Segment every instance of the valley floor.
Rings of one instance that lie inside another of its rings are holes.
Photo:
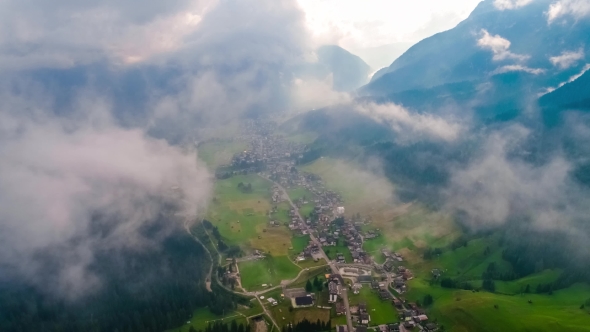
[[[546,270],[517,280],[505,281],[496,280],[494,293],[482,290],[482,274],[492,266],[499,271],[510,271],[511,265],[502,259],[502,246],[495,234],[468,239],[464,245],[457,247],[452,246],[463,234],[450,217],[418,203],[401,203],[394,198],[395,186],[385,178],[363,169],[356,161],[321,158],[312,163],[296,167],[297,171],[316,175],[322,188],[341,194],[347,219],[359,215],[368,221],[361,226],[363,234],[376,233],[378,237],[363,240],[362,249],[371,255],[376,265],[384,264],[383,249],[401,254],[403,261],[394,265],[396,269],[402,264],[414,274],[407,282],[407,292],[395,295],[409,303],[422,303],[430,322],[435,322],[443,331],[590,331],[590,313],[584,306],[590,300],[590,285],[579,284],[547,294],[534,294],[536,287],[556,280],[563,271],[557,270]],[[188,331],[189,326],[202,330],[210,322],[217,320],[244,322],[249,317],[267,312],[279,327],[303,320],[332,320],[332,325],[346,325],[345,317],[336,314],[334,307],[324,299],[328,296],[325,290],[307,290],[316,297],[315,307],[294,310],[284,293],[287,288],[303,288],[317,277],[322,278],[327,272],[324,259],[316,262],[308,258],[302,261],[297,259],[309,244],[310,237],[286,227],[293,217],[289,204],[276,202],[276,192],[272,182],[255,173],[250,173],[217,180],[210,210],[206,218],[219,232],[219,239],[211,238],[214,245],[237,246],[246,256],[237,259],[238,282],[235,292],[258,296],[261,300],[252,300],[253,308],[242,308],[219,318],[204,309],[196,311],[191,323],[182,327],[180,331]],[[370,326],[399,322],[401,311],[397,310],[390,301],[382,301],[376,291],[365,285],[358,295],[351,292],[350,305],[355,306],[362,302],[367,303],[371,317]],[[210,147],[207,142],[200,148],[211,167],[219,166],[220,160],[229,163],[228,155],[245,149],[243,144],[224,144],[216,142]],[[292,184],[287,190],[290,200],[302,202],[298,212],[307,217],[314,209],[317,195],[308,187]],[[336,246],[325,247],[326,253],[332,261],[341,253],[347,262],[352,262],[351,252],[346,244],[338,242]],[[451,278],[470,283],[475,290],[463,290],[440,287],[441,278]],[[423,253],[432,248],[445,248],[442,252],[426,259]],[[264,300],[261,295],[277,300],[276,306]],[[244,185],[250,185],[253,190],[246,192],[240,189]],[[433,269],[441,272],[439,279],[433,277]],[[223,256],[225,268],[233,264]],[[432,303],[424,303],[427,296],[432,297]],[[270,225],[269,221],[277,221],[277,226]],[[422,326],[414,330],[425,330]]]

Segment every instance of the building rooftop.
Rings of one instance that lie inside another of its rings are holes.
[[[313,299],[309,296],[304,296],[300,297],[296,297],[295,299],[295,302],[297,306],[301,306],[312,305],[313,303]]]

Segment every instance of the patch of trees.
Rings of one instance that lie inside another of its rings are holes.
[[[495,262],[491,262],[490,264],[489,262],[487,269],[482,274],[482,279],[490,279],[507,281],[514,280],[518,278],[516,273],[513,271],[502,271],[498,270]]]
[[[486,290],[493,293],[495,292],[495,284],[493,280],[491,279],[484,279],[482,285],[482,289]]]
[[[241,182],[237,185],[237,188],[241,191],[239,192],[246,193],[252,193],[253,191],[253,189],[251,183],[247,183],[245,184]]]
[[[324,286],[324,285],[320,279],[316,276],[313,280],[313,282],[309,280],[306,283],[305,288],[308,293],[312,292],[315,290],[314,289],[319,292],[320,290],[321,292]]]
[[[429,248],[424,252],[423,257],[424,259],[429,260],[433,258],[437,257],[443,253],[443,250],[440,248]]]
[[[225,171],[221,172],[216,172],[216,178],[220,180],[231,178],[233,176],[233,172],[231,171]]]
[[[471,283],[467,282],[459,281],[446,277],[448,278],[442,278],[441,281],[441,287],[446,288],[456,289],[473,290],[474,288]]]
[[[460,236],[460,237],[453,241],[450,245],[451,250],[455,250],[462,247],[467,247],[469,239],[465,236]]]
[[[87,331],[117,331],[121,332],[134,331],[161,331],[177,327],[187,321],[196,308],[208,306],[212,312],[220,314],[234,309],[237,302],[243,301],[213,283],[213,293],[208,292],[204,286],[204,281],[210,261],[203,248],[182,229],[178,229],[161,241],[158,249],[148,249],[141,251],[118,251],[114,253],[108,250],[95,252],[95,259],[89,270],[101,280],[101,288],[87,296],[72,300],[65,300],[25,284],[18,280],[3,280],[0,286],[0,331],[12,332],[29,331],[58,331],[62,332]],[[53,262],[49,260],[47,265],[58,266],[59,261]],[[47,275],[46,281],[50,283],[51,277]]]
[[[252,162],[250,162],[246,160],[241,160],[237,162],[233,162],[232,168],[234,169],[236,173],[239,173],[245,171],[260,172],[265,170],[266,169],[266,165],[263,160],[259,160]]]
[[[341,227],[343,226],[345,222],[345,218],[343,217],[339,217],[335,219],[334,218],[334,223],[337,227]]]
[[[306,319],[294,325],[290,325],[286,327],[283,327],[282,332],[320,332],[331,331],[331,321],[325,322],[318,319],[316,323],[312,323]]]
[[[239,246],[233,245],[227,249],[226,254],[229,258],[241,257],[242,252]]]
[[[305,288],[305,289],[308,293],[313,291],[313,286],[309,279],[306,283]]]
[[[429,294],[428,294],[424,296],[422,301],[422,305],[427,307],[428,306],[432,305],[434,301],[433,297]]]
[[[559,268],[564,270],[557,280],[549,284],[541,285],[536,292],[545,293],[568,287],[577,282],[590,282],[590,271],[587,267],[590,263],[590,256],[584,253],[577,244],[566,235],[557,231],[547,232],[535,231],[525,227],[507,230],[505,237],[505,249],[502,253],[502,258],[511,263],[514,273],[514,278],[520,278],[549,269]]]

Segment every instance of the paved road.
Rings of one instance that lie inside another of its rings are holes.
[[[320,249],[320,254],[328,263],[331,269],[333,274],[339,274],[339,270],[336,264],[329,259],[325,253],[319,240],[315,236],[312,231],[307,225],[304,218],[300,215],[299,210],[295,204],[291,200],[286,190],[281,185],[276,182],[269,179],[270,178],[262,177],[272,182],[283,192],[283,196],[286,197],[292,208],[294,209],[297,216],[301,220],[302,220],[309,234],[312,241],[317,244]],[[349,332],[353,331],[350,309],[348,298],[347,288],[343,287],[341,296],[343,300],[346,311],[346,317],[348,329]]]
[[[283,281],[278,285],[271,288],[256,292],[240,292],[235,290],[231,290],[221,283],[219,279],[215,278],[218,284],[227,290],[238,294],[252,296],[256,297],[263,309],[265,314],[270,318],[276,328],[280,331],[280,328],[270,313],[266,308],[258,296],[281,287],[286,286],[296,281],[301,275],[303,273],[308,271],[308,269],[304,269],[299,272],[296,278],[287,281]],[[335,262],[332,262],[325,253],[319,241],[312,232],[312,230],[304,223],[312,241],[320,247],[320,253],[330,267],[333,274],[339,274],[339,269]],[[198,242],[205,248],[212,262],[207,277],[206,287],[210,291],[212,278],[213,256],[207,247],[195,236],[190,232],[189,221],[185,223],[185,230]],[[350,309],[348,298],[347,288],[343,286],[342,295],[341,294],[346,310],[346,315],[348,330],[349,332],[353,331]],[[297,217],[301,220],[306,220],[300,215],[298,207],[293,203],[285,189],[279,184],[265,177],[262,177],[273,182],[283,192],[283,196],[286,197],[291,206],[296,212]],[[213,245],[214,249],[217,251],[218,263],[221,267],[221,256],[216,247]],[[205,230],[206,234],[210,237],[206,229]]]
[[[258,296],[256,297],[262,307],[264,312],[271,320],[273,324],[277,329],[277,331],[281,331],[281,330],[279,326],[276,322],[271,314],[267,309],[265,305],[264,305],[261,300]]]

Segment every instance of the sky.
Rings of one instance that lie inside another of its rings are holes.
[[[391,63],[399,53],[419,41],[436,33],[450,29],[467,17],[480,1],[476,0],[415,0],[411,1],[393,0],[368,0],[364,1],[352,0],[297,0],[305,14],[305,23],[318,43],[325,43],[336,44],[360,56],[374,69],[378,69]]]

